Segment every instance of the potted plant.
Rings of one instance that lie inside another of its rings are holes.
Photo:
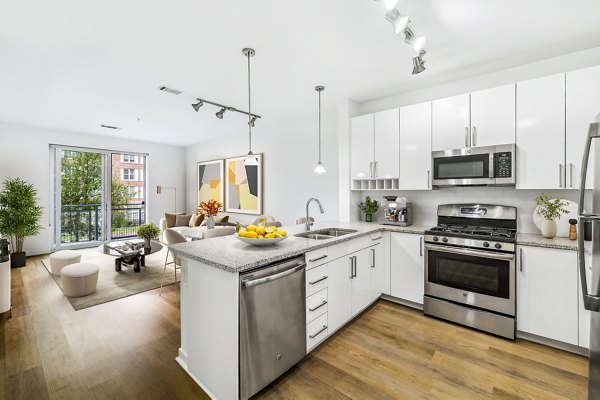
[[[2,189],[0,192],[0,232],[8,236],[10,241],[11,255],[11,268],[22,267],[26,265],[26,255],[23,249],[24,239],[29,236],[34,236],[38,234],[42,228],[39,222],[43,212],[43,208],[37,205],[37,192],[33,185],[24,181],[19,178],[5,178]]]
[[[144,248],[151,248],[151,240],[156,238],[160,234],[160,230],[155,224],[151,223],[149,224],[142,224],[137,230],[137,236],[144,239]]]
[[[215,226],[215,218],[222,207],[222,203],[221,203],[216,200],[212,199],[207,202],[201,202],[196,210],[196,214],[204,214],[206,219],[206,223],[207,229],[213,229]]]
[[[561,214],[567,213],[568,211],[565,207],[567,204],[560,199],[551,199],[546,193],[542,193],[535,198],[537,206],[536,213],[544,218],[541,223],[541,232],[543,237],[550,239],[556,237],[557,230],[556,219],[560,218]]]
[[[379,205],[377,201],[371,199],[369,195],[365,199],[365,201],[358,204],[358,208],[365,214],[365,221],[368,222],[372,222],[372,215],[379,209]]]

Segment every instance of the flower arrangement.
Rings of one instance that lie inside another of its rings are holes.
[[[196,210],[196,215],[203,214],[207,217],[212,217],[217,216],[218,212],[222,209],[222,204],[216,200],[212,199],[207,202],[201,202]]]
[[[567,213],[568,211],[565,207],[567,204],[560,199],[555,199],[551,200],[549,196],[544,193],[540,193],[535,199],[537,206],[537,214],[541,216],[546,220],[553,221],[559,218],[561,214]]]
[[[160,231],[160,230],[155,224],[151,223],[149,224],[144,224],[140,225],[136,232],[138,237],[146,239],[154,239],[159,235]]]
[[[366,196],[365,201],[358,204],[358,208],[365,214],[365,218],[366,222],[372,222],[372,215],[379,209],[379,205],[377,201],[370,198],[370,196]]]

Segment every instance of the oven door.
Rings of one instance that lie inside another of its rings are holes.
[[[515,316],[515,254],[485,251],[426,244],[425,261],[425,295],[431,296],[488,310],[508,315]]]
[[[480,149],[464,149],[448,151],[438,151],[432,153],[433,173],[432,185],[436,186],[457,186],[480,185],[495,185],[493,161],[494,163],[493,149],[482,148]]]

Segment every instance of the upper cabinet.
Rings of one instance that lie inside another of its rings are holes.
[[[399,188],[403,190],[426,190],[431,189],[431,102],[426,102],[400,108],[400,163]]]
[[[351,179],[397,178],[399,165],[399,108],[352,118],[351,129]]]
[[[600,70],[600,66],[593,67],[566,73],[566,167],[567,171],[566,182],[566,188],[579,188],[584,145],[587,137],[589,124],[595,121],[595,117],[600,111]],[[588,173],[586,181],[586,187],[591,188],[593,180],[593,159],[594,155],[592,151],[589,163]]]
[[[517,189],[558,189],[565,188],[565,74],[558,74],[537,79],[517,83],[517,134],[516,138],[517,150],[516,164],[517,176]]]
[[[470,147],[470,99],[468,93],[436,100],[432,101],[432,151],[463,148]]]
[[[516,99],[515,88],[516,84],[510,84],[486,90],[471,93],[471,127],[470,131],[471,139],[471,147],[480,146],[490,146],[494,145],[515,143],[515,103]]]

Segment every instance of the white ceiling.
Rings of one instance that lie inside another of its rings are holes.
[[[227,113],[222,121],[213,116],[217,109],[206,105],[196,114],[189,105],[197,96],[247,110],[246,61],[240,50],[247,45],[256,49],[257,55],[252,59],[253,111],[264,116],[255,126],[258,135],[262,126],[306,115],[316,115],[316,84],[324,84],[323,108],[332,108],[345,97],[361,102],[426,86],[459,72],[475,75],[522,63],[600,46],[600,0],[399,0],[399,10],[410,15],[414,32],[427,35],[427,71],[417,76],[411,75],[413,50],[394,34],[380,3],[370,0],[228,1],[200,0],[107,0],[94,2],[77,0],[0,0],[0,120],[63,130],[186,145],[223,135],[244,134],[247,130],[243,117]],[[157,91],[162,84],[184,91],[179,97]],[[117,133],[98,127],[101,123],[123,127]]]

